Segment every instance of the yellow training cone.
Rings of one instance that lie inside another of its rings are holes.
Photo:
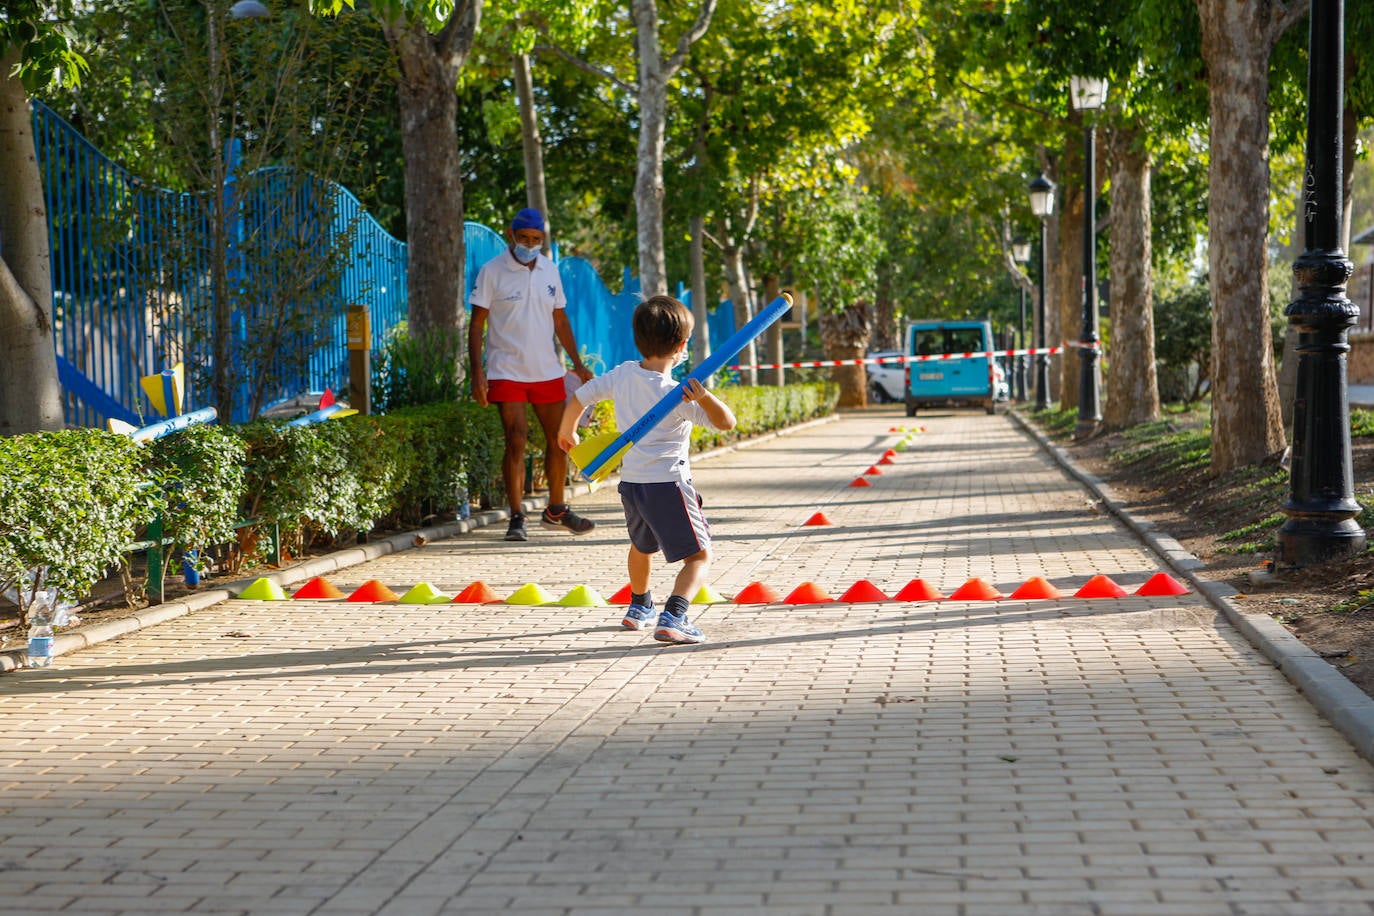
[[[399,599],[399,603],[418,604],[445,603],[451,601],[451,596],[445,595],[431,584],[426,582],[421,582],[414,586]]]
[[[559,599],[556,603],[561,606],[586,607],[597,607],[607,605],[607,601],[595,590],[585,585],[578,585],[569,591],[563,598]]]
[[[692,600],[691,604],[705,604],[724,603],[729,601],[708,585],[704,585]]]
[[[263,577],[256,580],[239,594],[239,598],[244,600],[275,601],[287,600],[287,597],[279,584],[269,578]]]
[[[538,585],[533,583],[528,583],[520,588],[505,600],[505,603],[518,605],[539,606],[550,604],[554,601],[553,597]]]

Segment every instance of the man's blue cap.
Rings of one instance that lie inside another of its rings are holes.
[[[513,219],[510,227],[513,232],[524,229],[532,229],[541,232],[545,231],[545,219],[539,210],[532,208],[524,208],[519,211]]]

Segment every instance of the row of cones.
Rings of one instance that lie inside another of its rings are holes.
[[[867,478],[884,474],[879,465],[890,465],[894,463],[897,452],[904,448],[906,443],[905,439],[892,448],[887,449],[879,459],[851,482],[847,487],[868,487],[873,485]]]
[[[891,597],[867,579],[858,580],[836,599],[812,581],[803,582],[784,597],[774,588],[758,581],[750,583],[732,599],[725,598],[709,586],[704,586],[692,600],[693,605],[731,602],[738,604],[813,604],[834,602],[859,603],[893,600],[912,602],[928,601],[1051,600],[1066,596],[1044,577],[1035,576],[1006,596],[982,578],[973,577],[947,596],[921,578],[914,579]],[[557,600],[536,583],[528,583],[503,600],[479,579],[451,597],[424,581],[400,596],[378,580],[369,580],[347,595],[321,577],[312,578],[292,595],[291,599],[330,599],[364,603],[395,602],[409,604],[461,603],[468,604],[503,603],[526,606],[555,605],[581,607],[630,604],[631,588],[626,585],[607,600],[587,585],[579,585]],[[1096,575],[1071,595],[1075,598],[1117,598],[1129,596],[1168,596],[1188,593],[1188,588],[1163,572],[1155,574],[1132,594],[1105,575]],[[288,600],[279,584],[264,577],[255,581],[238,596],[243,599],[267,601]]]

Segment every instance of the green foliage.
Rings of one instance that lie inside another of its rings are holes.
[[[27,572],[46,569],[46,582],[68,600],[80,600],[110,567],[117,565],[134,537],[136,528],[151,517],[151,502],[139,489],[142,452],[128,437],[91,430],[72,430],[0,438],[0,585],[0,589],[23,580]],[[27,617],[27,603],[21,600],[21,617]]]
[[[390,413],[403,407],[459,401],[466,393],[463,380],[466,375],[466,336],[456,329],[434,329],[417,338],[411,337],[405,322],[397,325],[388,336],[374,364],[372,388],[374,403],[379,413]]]
[[[832,413],[839,398],[838,384],[827,381],[783,386],[736,386],[717,389],[713,392],[732,409],[737,419],[736,429],[724,432],[700,427],[692,429],[692,447],[697,450],[709,449]]]
[[[416,522],[438,507],[452,505],[456,494],[464,490],[470,497],[496,492],[499,481],[503,448],[503,433],[497,412],[468,401],[453,401],[401,409],[388,414],[384,422],[404,435],[415,455],[413,470],[400,493],[400,504]]]
[[[1212,318],[1211,298],[1207,278],[1203,277],[1170,295],[1163,295],[1156,299],[1154,308],[1155,352],[1159,363],[1161,397],[1168,400],[1196,401],[1201,394],[1202,384],[1208,377],[1210,370],[1212,338],[1211,328]],[[1197,371],[1196,384],[1188,385],[1189,370]]]
[[[205,550],[233,539],[244,495],[246,447],[240,437],[219,426],[197,425],[147,443],[144,456],[144,476],[155,484],[155,507],[162,520],[164,538],[172,542],[162,547],[165,569],[172,554],[177,551],[197,551],[195,566],[205,567]],[[157,544],[148,550],[160,549]]]
[[[77,85],[87,67],[86,61],[75,49],[67,24],[72,12],[72,0],[57,0],[53,2],[39,2],[35,0],[6,0],[0,20],[0,55],[12,48],[19,48],[16,74],[30,93],[36,92],[55,82],[67,86]],[[0,74],[0,79],[8,78],[10,74]]]
[[[1350,410],[1351,431],[1352,437],[1364,437],[1374,435],[1374,411],[1360,408],[1354,408]]]

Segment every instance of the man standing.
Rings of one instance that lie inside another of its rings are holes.
[[[502,469],[511,512],[506,541],[528,540],[522,509],[525,453],[528,435],[526,404],[530,404],[545,436],[545,470],[549,487],[549,503],[541,515],[544,528],[582,534],[593,530],[594,522],[576,515],[564,500],[568,456],[556,444],[566,397],[564,385],[565,368],[554,344],[555,337],[572,360],[574,372],[583,382],[592,379],[592,373],[583,365],[565,308],[566,297],[556,265],[540,252],[545,236],[545,221],[540,211],[529,207],[518,211],[506,233],[511,245],[480,268],[469,302],[472,308],[468,342],[473,396],[479,405],[496,404],[503,427],[505,446]],[[483,363],[484,329],[487,354]]]

